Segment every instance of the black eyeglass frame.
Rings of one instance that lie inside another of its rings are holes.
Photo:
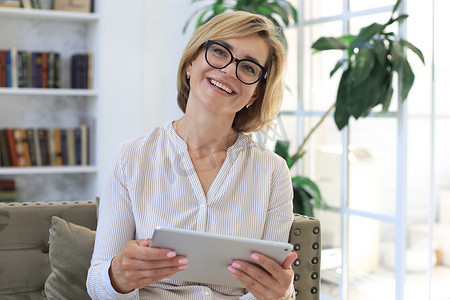
[[[236,68],[235,73],[237,78],[243,83],[247,85],[251,85],[257,83],[262,78],[266,79],[267,77],[267,72],[266,68],[255,61],[250,59],[243,59],[241,60],[234,57],[231,51],[228,47],[221,43],[216,41],[209,40],[206,42],[205,49],[205,59],[208,64],[212,67],[216,69],[221,69],[225,68],[233,62],[235,61],[236,63]],[[207,58],[208,49],[212,44],[216,44],[219,45],[228,51],[231,57],[230,61],[224,66],[222,67],[216,67],[210,64],[210,63]],[[260,67],[262,71],[258,79],[253,82],[249,83],[243,81],[239,78],[238,73],[238,66],[240,62],[244,62],[246,61],[251,62],[255,64],[259,67]]]

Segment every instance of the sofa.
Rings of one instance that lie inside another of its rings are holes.
[[[89,298],[86,292],[85,281],[93,249],[97,219],[97,208],[96,201],[89,201],[48,202],[0,203],[0,299],[6,300],[17,299],[73,299],[80,300]],[[298,300],[320,299],[320,269],[321,239],[320,222],[316,219],[294,214],[295,221],[292,226],[290,234],[290,241],[298,255],[298,259],[292,264],[295,273],[294,284]]]

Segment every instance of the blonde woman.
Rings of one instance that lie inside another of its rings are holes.
[[[167,278],[189,266],[188,259],[170,250],[148,247],[155,226],[165,226],[228,235],[287,242],[292,219],[292,189],[289,169],[282,159],[253,141],[246,133],[256,131],[268,126],[279,111],[282,98],[285,57],[284,48],[276,37],[277,33],[272,23],[262,16],[242,12],[229,12],[215,17],[195,31],[182,56],[178,74],[178,103],[184,114],[182,118],[154,129],[146,135],[124,142],[113,154],[105,171],[101,195],[99,219],[95,247],[87,282],[89,294],[95,299],[289,299],[293,293],[293,272],[291,266],[297,255],[292,252],[281,265],[261,254],[255,252],[251,258],[259,267],[244,261],[234,261],[228,268],[229,272],[244,284],[246,289],[172,280]]]

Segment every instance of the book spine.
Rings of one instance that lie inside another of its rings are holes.
[[[7,87],[7,70],[6,55],[6,51],[4,50],[0,50],[0,87]]]
[[[28,142],[28,146],[30,157],[30,165],[33,166],[37,166],[37,162],[36,143],[34,132],[35,131],[31,128],[27,128],[29,129],[26,129],[26,134]]]
[[[41,164],[44,166],[49,166],[50,164],[49,152],[48,137],[48,133],[47,129],[43,128],[39,128],[38,131],[39,140],[39,144],[41,156]]]
[[[3,129],[1,130],[0,131],[0,138],[1,156],[2,156],[1,160],[2,162],[2,166],[9,167],[7,166],[11,166],[10,156],[8,146],[5,130]]]
[[[13,133],[15,141],[15,146],[18,159],[18,166],[24,167],[26,166],[30,166],[30,158],[27,139],[26,138],[26,134],[25,129],[19,129],[21,128],[17,129],[13,129]]]
[[[67,144],[67,140],[66,133],[67,133],[66,129],[60,129],[61,143],[62,164],[62,165],[66,166],[68,165],[68,161]]]
[[[11,50],[6,50],[6,87],[12,87],[12,63]]]
[[[81,131],[81,165],[87,166],[88,164],[89,166],[89,133],[88,126],[84,124],[83,124],[79,126]]]
[[[60,128],[54,128],[53,131],[53,136],[54,142],[53,140],[54,148],[54,154],[53,152],[54,158],[54,164],[57,166],[61,166],[63,165],[62,160],[62,151],[61,136],[61,132]]]
[[[5,132],[7,141],[9,155],[10,155],[11,166],[19,166],[18,161],[18,157],[16,151],[14,135],[13,130],[14,129],[8,128],[4,130],[6,131]]]
[[[77,165],[81,165],[82,161],[82,146],[81,129],[82,128],[78,127],[74,129],[75,145],[75,164]]]
[[[61,57],[59,53],[55,53],[55,57],[54,72],[55,72],[54,77],[54,88],[60,88],[61,86],[61,81],[60,83],[61,77],[60,79],[61,65]]]
[[[44,88],[48,88],[48,53],[46,52],[42,52],[41,55],[41,64],[42,62],[41,69],[41,87]]]
[[[67,153],[67,157],[68,165],[72,166],[77,164],[76,163],[75,143],[75,136],[74,129],[72,128],[68,128],[66,131],[66,135]]]
[[[53,52],[49,52],[48,55],[48,81],[47,86],[50,88],[55,88],[55,53]]]
[[[33,127],[34,144],[35,151],[36,155],[36,165],[38,166],[42,166],[42,157],[41,150],[40,146],[38,129],[34,128]]]

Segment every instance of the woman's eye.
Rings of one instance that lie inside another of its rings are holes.
[[[223,49],[215,48],[217,49],[213,49],[213,53],[217,56],[227,56],[227,54]]]
[[[242,67],[241,67],[246,73],[254,75],[256,72],[255,68],[251,65],[247,64],[242,64]]]

